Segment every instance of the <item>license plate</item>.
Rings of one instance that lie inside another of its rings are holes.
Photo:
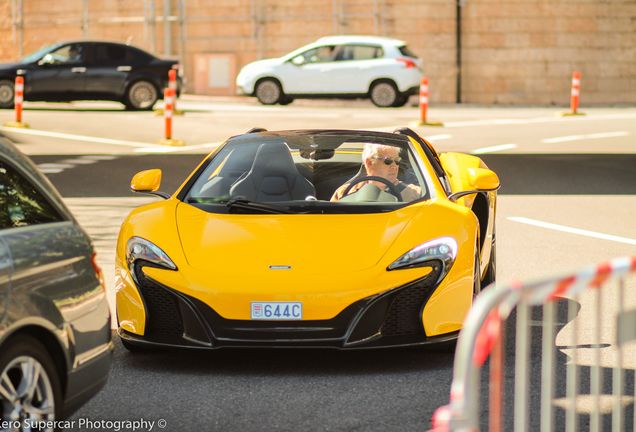
[[[251,320],[302,320],[302,303],[298,302],[251,302]]]

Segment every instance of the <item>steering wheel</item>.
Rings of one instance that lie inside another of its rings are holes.
[[[403,202],[402,196],[395,185],[388,180],[382,177],[378,176],[363,176],[358,178],[351,181],[348,186],[343,193],[343,197],[348,196],[349,191],[351,190],[354,185],[366,181],[377,181],[387,185],[389,194],[390,193],[397,198],[398,202]]]

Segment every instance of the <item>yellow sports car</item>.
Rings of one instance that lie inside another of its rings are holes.
[[[116,281],[118,332],[125,346],[132,350],[151,345],[213,349],[238,346],[367,348],[424,344],[454,340],[477,292],[495,277],[495,247],[494,224],[498,178],[478,157],[456,153],[437,154],[433,147],[409,128],[389,133],[346,130],[306,130],[269,132],[259,128],[231,138],[210,153],[172,196],[159,191],[161,170],[140,171],[130,183],[134,191],[158,195],[166,199],[134,209],[122,225],[117,244]]]

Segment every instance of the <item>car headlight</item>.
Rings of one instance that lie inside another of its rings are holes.
[[[422,244],[412,249],[393,262],[386,270],[393,270],[414,268],[430,266],[434,261],[438,261],[442,266],[441,273],[437,281],[442,280],[448,272],[454,262],[457,255],[458,246],[456,240],[450,237],[443,237]]]
[[[145,261],[148,265],[173,270],[177,270],[177,267],[165,252],[153,243],[140,237],[133,237],[128,240],[126,252],[126,261],[133,278],[136,278],[135,271],[135,263],[139,260]]]

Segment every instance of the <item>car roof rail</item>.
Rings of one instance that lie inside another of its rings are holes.
[[[246,132],[247,134],[254,133],[267,132],[267,129],[258,127],[253,127],[255,128],[252,128]]]

